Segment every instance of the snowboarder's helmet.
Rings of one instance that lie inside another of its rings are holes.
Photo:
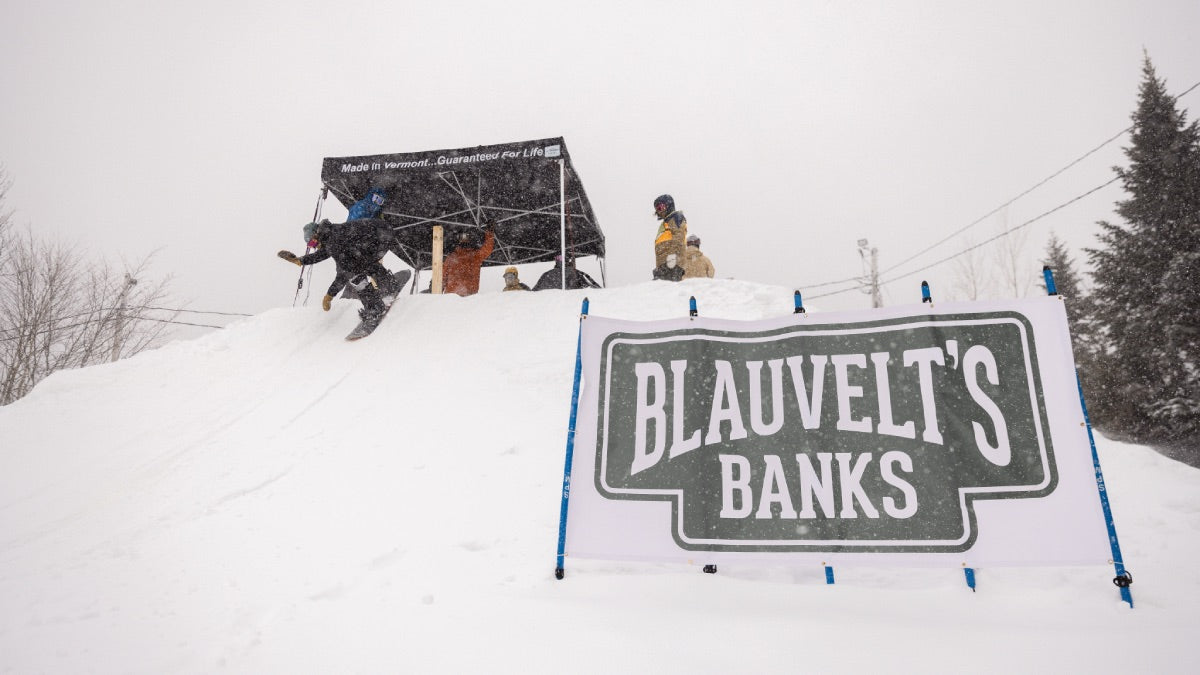
[[[331,221],[324,219],[318,223],[316,222],[311,222],[305,225],[303,229],[303,235],[306,242],[320,241],[331,225]]]
[[[694,235],[689,235],[686,241],[687,245],[691,246],[700,247],[700,240],[698,236]]]
[[[674,211],[675,209],[673,198],[668,194],[662,194],[654,200],[654,207],[656,214],[661,210],[668,214]]]

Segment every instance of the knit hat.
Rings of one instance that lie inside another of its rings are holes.
[[[320,223],[314,222],[307,223],[303,228],[303,237],[306,242],[310,242],[317,238],[320,232],[326,226],[328,226],[332,223],[327,219],[323,219]]]
[[[516,267],[510,266],[504,271],[505,276],[506,275],[510,274],[517,275],[517,271],[518,272]]]
[[[688,235],[686,242],[688,246],[694,246],[698,248],[700,247],[700,238],[695,235]]]

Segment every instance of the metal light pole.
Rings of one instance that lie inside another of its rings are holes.
[[[865,268],[869,255],[869,272],[864,268],[864,284],[868,287],[863,291],[871,295],[873,309],[883,307],[879,280],[878,263],[878,248],[868,246],[868,239],[858,239],[858,249]]]
[[[114,362],[118,360],[120,356],[121,341],[125,306],[128,294],[131,289],[138,281],[126,272],[124,285],[119,295],[114,326],[113,346],[110,361]]]

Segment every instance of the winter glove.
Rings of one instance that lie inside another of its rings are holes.
[[[329,311],[331,307],[331,303],[333,299],[333,296],[326,294],[322,300],[322,309],[325,311]]]
[[[282,250],[277,253],[277,256],[284,260],[292,263],[298,266],[302,266],[300,259],[294,254],[289,251]]]

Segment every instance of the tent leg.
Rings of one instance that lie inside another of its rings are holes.
[[[560,252],[562,265],[561,270],[561,289],[566,290],[566,281],[568,261],[566,251],[566,218],[565,209],[566,205],[565,194],[565,160],[560,159],[558,160],[560,171]]]

